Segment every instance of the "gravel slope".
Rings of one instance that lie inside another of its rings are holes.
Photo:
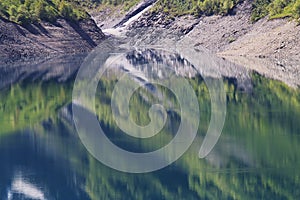
[[[32,25],[29,27],[25,28],[14,23],[0,18],[0,64],[33,59],[44,57],[53,57],[64,54],[73,54],[83,52],[88,52],[103,40],[105,36],[97,26],[93,20],[84,20],[77,23],[68,22],[62,19],[58,20],[56,24],[42,23],[39,25]]]
[[[228,16],[212,16],[197,18],[190,16],[186,16],[175,18],[169,18],[163,14],[159,13],[147,13],[138,20],[130,25],[127,36],[132,37],[135,44],[141,43],[146,44],[163,44],[167,40],[173,40],[178,41],[188,36],[191,40],[191,46],[202,46],[221,57],[252,70],[254,70],[268,77],[280,80],[293,87],[300,87],[300,26],[296,22],[285,19],[281,19],[269,20],[266,18],[254,23],[250,22],[251,8],[251,1],[245,1],[236,7],[233,14]]]

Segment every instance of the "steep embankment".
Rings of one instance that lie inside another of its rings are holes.
[[[283,81],[292,86],[300,86],[300,36],[300,27],[295,21],[288,19],[273,19],[271,20],[267,17],[261,19],[256,22],[251,21],[252,12],[253,12],[252,2],[248,1],[244,1],[236,6],[232,11],[230,15],[223,16],[219,15],[196,17],[189,15],[177,16],[171,16],[162,12],[148,12],[134,22],[129,25],[127,35],[134,38],[135,43],[158,44],[162,44],[167,40],[179,40],[186,37],[190,37],[192,42],[191,46],[196,45],[200,45],[228,60],[256,71],[269,77]]]
[[[127,26],[138,19],[140,17],[154,5],[157,1],[158,0],[142,0],[138,1],[132,1],[135,2],[128,11],[125,11],[123,7],[122,8],[122,4],[117,6],[115,6],[112,10],[112,7],[108,5],[103,5],[101,11],[90,11],[90,13],[92,17],[98,25],[107,35],[118,35],[122,34],[123,31],[126,31]],[[129,1],[124,1],[127,2]]]
[[[94,21],[90,19],[86,19],[75,22],[68,21],[64,19],[58,19],[56,23],[52,24],[50,23],[42,22],[37,25],[29,25],[25,28],[15,23],[2,18],[0,18],[0,56],[1,54],[0,62],[4,63],[31,59],[33,58],[53,56],[64,54],[72,54],[82,52],[88,52],[100,42],[104,38],[104,34],[102,32],[97,26]]]

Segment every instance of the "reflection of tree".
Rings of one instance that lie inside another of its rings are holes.
[[[207,159],[198,159],[198,145],[194,145],[182,158],[173,165],[162,170],[148,174],[136,175],[119,173],[104,166],[87,154],[81,147],[76,149],[82,153],[75,151],[64,158],[70,162],[72,166],[82,178],[84,187],[91,199],[296,199],[300,196],[300,192],[296,190],[300,184],[299,173],[295,169],[300,163],[300,143],[298,135],[300,128],[298,121],[300,117],[300,91],[291,89],[276,81],[266,79],[254,74],[253,79],[254,88],[251,93],[239,92],[231,79],[224,79],[228,103],[228,112],[224,130],[221,139],[212,153]],[[26,84],[15,86],[1,93],[1,102],[0,113],[1,133],[9,133],[51,118],[55,126],[59,127],[62,118],[57,119],[57,110],[71,101],[71,84],[59,85],[51,82],[40,84]],[[122,134],[116,126],[112,117],[110,106],[110,98],[115,81],[106,79],[99,82],[96,100],[96,113],[100,122],[109,133],[109,137],[121,146],[127,148],[132,143],[123,143],[128,139],[120,140]],[[200,108],[200,119],[199,138],[200,142],[206,131],[210,117],[210,107],[208,90],[200,77],[189,80],[198,97]],[[157,100],[143,89],[139,89],[131,99],[131,118],[142,125],[149,123],[147,112],[150,105]],[[160,147],[173,138],[173,127],[167,126],[160,136],[146,142],[141,142],[137,145],[139,150],[152,150]],[[170,100],[177,107],[177,103],[174,97],[165,88],[159,88]],[[178,124],[181,116],[176,112],[171,112],[169,117]],[[60,151],[69,147],[59,142],[51,151]],[[74,130],[69,128],[67,132],[74,134]],[[34,125],[34,129],[42,128]],[[48,131],[45,135],[54,133]],[[5,120],[12,122],[5,124]]]
[[[59,85],[53,82],[47,83],[27,83],[14,85],[5,91],[1,91],[0,96],[1,100],[0,109],[0,124],[1,128],[0,133],[7,133],[29,127],[37,123],[47,119],[51,117],[54,118],[56,114],[57,109],[61,107],[70,101],[71,96],[71,91],[69,88],[68,90],[69,84],[63,85]]]
[[[219,149],[215,149],[213,154],[219,154],[218,159],[221,159],[222,166],[213,167],[208,162],[195,159],[193,154],[187,154],[182,160],[186,167],[185,171],[190,171],[189,184],[191,189],[204,199],[294,199],[299,197],[300,193],[294,189],[299,185],[299,173],[296,168],[300,166],[299,139],[296,135],[298,134],[300,125],[297,121],[300,116],[300,94],[298,90],[293,90],[278,82],[266,79],[254,74],[253,77],[254,89],[251,94],[246,94],[236,90],[233,84],[228,81],[225,85],[227,91],[228,105],[228,112],[224,130],[221,140],[218,145]],[[238,146],[244,147],[240,150]],[[226,145],[227,140],[231,141]]]
[[[197,157],[197,149],[192,148],[172,167],[154,173],[143,175],[130,175],[115,172],[106,168],[101,170],[95,160],[90,159],[86,188],[92,199],[102,198],[137,199],[255,199],[261,198],[266,199],[296,199],[300,194],[295,189],[299,183],[299,174],[294,167],[300,166],[299,141],[296,135],[300,125],[296,122],[300,115],[300,94],[298,90],[291,89],[278,82],[266,79],[254,74],[253,78],[254,88],[251,94],[238,91],[230,79],[224,81],[228,102],[228,113],[223,135],[217,149],[212,153],[219,154],[221,166],[216,166],[208,159],[200,161]],[[210,114],[209,95],[204,83],[201,79],[195,78],[190,81],[199,98],[202,121],[199,131],[199,135],[203,135],[207,127]],[[136,107],[136,110],[143,112],[148,109]],[[226,138],[230,143],[226,146]]]

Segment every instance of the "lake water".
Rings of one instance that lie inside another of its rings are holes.
[[[145,199],[181,199],[300,199],[300,193],[300,90],[290,88],[283,83],[265,78],[255,73],[250,73],[245,88],[235,78],[223,77],[226,98],[227,112],[223,131],[216,145],[206,158],[199,159],[198,153],[207,131],[211,115],[211,106],[209,92],[203,79],[198,73],[186,78],[194,90],[199,104],[200,122],[196,138],[187,152],[175,162],[164,168],[153,172],[140,174],[119,172],[101,163],[90,154],[80,140],[72,118],[72,96],[76,67],[69,58],[67,63],[58,62],[38,63],[39,69],[28,74],[22,73],[17,77],[3,79],[1,84],[0,123],[0,199],[34,199],[81,200],[90,199],[97,200],[116,199],[120,200]],[[108,138],[116,145],[127,150],[139,153],[153,151],[162,147],[173,139],[182,117],[177,113],[179,106],[173,92],[151,84],[152,90],[142,88],[136,91],[130,101],[131,118],[142,127],[150,122],[147,112],[152,104],[160,101],[152,97],[156,95],[150,92],[155,88],[163,97],[165,105],[169,106],[167,123],[159,134],[151,138],[141,139],[126,136],[118,127],[112,116],[111,97],[118,72],[106,74],[99,82],[96,94],[95,107],[96,115]],[[153,59],[160,63],[186,67],[191,67],[181,57],[171,56],[158,56],[157,51],[151,54],[144,52],[127,54],[126,59],[141,72],[144,68],[137,67]],[[138,83],[142,77],[132,73],[132,69],[122,66],[123,74],[128,71],[134,75]],[[63,78],[57,75],[61,71],[67,71],[69,75]],[[0,70],[3,76],[10,71],[8,67]],[[27,68],[31,66],[20,66],[20,71]]]

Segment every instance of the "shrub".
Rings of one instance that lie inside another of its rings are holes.
[[[60,14],[64,17],[68,19],[71,19],[72,17],[72,13],[73,15],[72,9],[70,5],[63,1],[62,1],[59,6],[58,9]]]
[[[178,0],[162,0],[157,3],[153,9],[153,10],[157,11],[170,12],[170,10],[173,15],[181,16],[179,15],[186,14],[192,14],[196,16],[217,14],[226,15],[230,12],[239,1],[240,0],[184,0],[186,1]]]
[[[250,18],[254,21],[256,21],[263,17],[268,16],[271,18],[279,18],[288,17],[299,18],[299,16],[297,16],[297,3],[298,5],[300,0],[255,0],[253,4],[252,18]]]
[[[71,4],[67,2],[63,1],[59,4],[59,5],[58,9],[60,14],[65,18],[72,21],[77,21],[88,17],[87,13],[84,11],[78,8],[76,8]]]
[[[282,13],[284,9],[288,4],[289,2],[285,0],[274,0],[268,7],[269,14],[272,16],[273,15],[277,15]]]
[[[56,21],[60,17],[70,20],[76,21],[80,19],[87,18],[88,15],[78,4],[73,3],[81,0],[68,0],[69,2],[62,0],[0,0],[0,15],[1,15],[10,20],[18,23],[24,25],[30,23],[34,23],[40,21],[47,21],[52,23]]]
[[[294,15],[297,20],[300,20],[300,0],[297,0],[295,4],[294,3],[293,12]]]
[[[42,20],[43,20],[47,19],[46,4],[44,2],[38,1],[35,5],[34,11],[36,16],[37,16]]]
[[[270,2],[269,0],[255,0],[253,3],[252,8],[253,6],[252,10],[252,14],[251,19],[252,21],[256,21],[268,15],[268,11],[267,7]]]
[[[10,17],[10,20],[15,21],[18,13],[17,8],[15,5],[12,5],[9,9],[8,13]]]
[[[45,13],[47,13],[43,16],[42,14],[43,18],[41,18],[42,20],[47,21],[52,23],[56,22],[57,18],[59,17],[59,13],[58,12],[54,7],[50,6],[46,6],[45,9]]]
[[[16,22],[21,23],[19,24],[25,25],[30,24],[32,21],[30,17],[30,14],[24,5],[20,5],[17,11]]]

